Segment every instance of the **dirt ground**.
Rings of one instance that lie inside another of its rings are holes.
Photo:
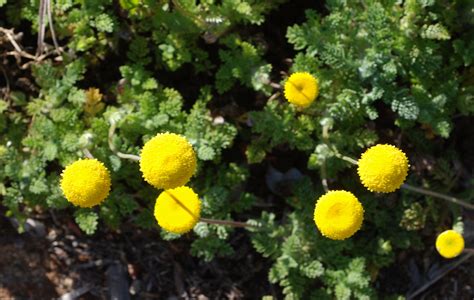
[[[67,214],[53,216],[56,223],[45,215],[38,215],[26,233],[18,234],[12,221],[4,216],[0,217],[0,299],[110,299],[111,294],[118,299],[200,299],[259,299],[263,296],[271,296],[275,299],[283,299],[280,288],[269,283],[267,279],[268,262],[253,251],[243,232],[237,231],[231,239],[231,244],[236,250],[236,255],[226,258],[218,258],[208,263],[188,255],[189,242],[187,236],[174,241],[163,241],[156,232],[149,232],[126,226],[128,231],[100,231],[91,238],[82,234]],[[443,276],[441,280],[432,285],[416,299],[474,299],[474,283],[472,273],[474,269],[474,260],[472,258]],[[422,265],[406,263],[410,258],[404,257],[404,263],[386,270],[382,270],[379,279],[379,291],[389,294],[407,291],[408,281],[421,280],[420,285],[429,281],[432,274],[440,274],[435,270],[423,270]],[[452,262],[441,261],[438,269]]]
[[[83,235],[73,222],[64,216],[55,216],[60,226],[45,218],[43,235],[37,230],[30,228],[29,232],[18,234],[11,221],[5,217],[0,217],[0,299],[74,299],[109,299],[110,295],[116,295],[121,299],[127,299],[128,293],[135,299],[226,299],[259,298],[263,295],[271,295],[280,298],[278,288],[270,285],[267,280],[265,261],[254,252],[243,234],[237,232],[232,240],[233,245],[238,249],[236,256],[225,259],[217,259],[209,263],[205,263],[188,255],[189,242],[187,237],[171,242],[162,241],[157,232],[147,232],[134,228],[127,232],[115,232],[105,231],[95,234],[92,238]]]

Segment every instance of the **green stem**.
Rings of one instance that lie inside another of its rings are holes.
[[[337,151],[338,150],[334,148],[332,149],[335,156],[341,159],[354,165],[358,165],[358,161],[355,159],[341,154]]]
[[[403,189],[433,197],[445,200],[452,203],[459,205],[471,210],[474,210],[474,205],[473,205],[462,200],[451,196],[436,192],[426,189],[409,185],[407,184],[402,184],[400,189]],[[333,148],[333,152],[335,156],[354,165],[358,165],[358,161],[356,159],[340,154],[337,149]]]
[[[134,161],[140,161],[140,157],[136,155],[123,153],[118,151],[113,143],[113,138],[115,133],[116,127],[116,123],[114,122],[113,121],[109,129],[108,136],[108,144],[110,149],[113,153],[119,157],[124,159],[128,159]]]
[[[404,189],[422,194],[445,200],[464,207],[471,210],[474,210],[474,205],[464,202],[464,201],[454,197],[429,190],[422,188],[413,186],[406,184],[402,184],[401,188]]]
[[[324,191],[327,192],[329,191],[328,181],[327,178],[326,159],[325,158],[322,162],[321,169],[321,180]],[[329,134],[329,127],[328,125],[324,125],[322,129],[322,136],[327,145],[328,144]]]
[[[257,227],[254,225],[243,222],[234,221],[226,220],[220,220],[204,218],[200,218],[200,221],[203,222],[210,224],[223,225],[227,225],[227,226],[243,228],[244,227]]]
[[[243,228],[244,227],[257,227],[254,225],[243,222],[234,221],[226,220],[219,220],[204,218],[199,218],[200,222],[204,222],[209,224],[224,225]],[[196,215],[192,212],[176,197],[171,193],[164,191],[174,200],[175,200],[178,205],[196,219]]]
[[[83,151],[84,155],[88,158],[90,159],[94,159],[94,157],[91,153],[87,148],[84,148]]]

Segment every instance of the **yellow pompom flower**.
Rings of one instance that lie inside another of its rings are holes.
[[[143,174],[144,179],[149,183],[157,188],[169,189],[178,187],[186,184],[195,172],[197,163],[196,155],[191,144],[187,140],[186,138],[180,135],[172,133],[163,133],[157,135],[146,143],[141,150],[140,165],[140,169]]]
[[[361,228],[363,220],[364,210],[362,205],[352,193],[342,190],[337,190],[328,192],[317,200],[314,212],[314,220],[317,227],[319,229],[323,236],[335,240],[343,240],[350,237]]]
[[[156,201],[154,212],[155,217],[159,225],[164,229],[172,233],[181,234],[185,233],[191,230],[199,220],[201,208],[201,202],[198,197],[198,196],[191,188],[184,186],[163,191],[159,196]]]
[[[446,258],[452,258],[456,257],[463,251],[464,247],[464,239],[462,235],[457,232],[453,230],[446,230],[439,235],[436,240],[436,248],[440,255]]]
[[[409,162],[404,152],[394,146],[386,144],[379,144],[370,148],[365,152],[362,155],[358,162],[358,174],[363,185],[369,190],[373,192],[378,192],[387,193],[392,192],[399,188],[405,180],[408,172]]]
[[[319,91],[318,83],[317,79],[310,74],[306,72],[298,72],[291,75],[287,80],[284,87],[284,94],[287,100],[291,103],[300,107],[304,108],[309,106],[315,99],[318,95]]]
[[[103,163],[95,159],[80,159],[69,165],[63,170],[60,185],[63,193],[68,201],[77,206],[82,207],[91,207],[101,203],[109,194],[111,183],[110,173]]]

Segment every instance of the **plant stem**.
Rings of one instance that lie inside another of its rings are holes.
[[[203,222],[210,224],[224,225],[241,228],[248,227],[257,227],[257,226],[243,222],[234,221],[224,220],[220,220],[204,218],[200,218],[200,221]]]
[[[422,194],[445,200],[459,205],[464,207],[468,209],[474,210],[474,205],[465,202],[457,198],[429,190],[422,188],[416,187],[406,184],[402,184],[401,188],[404,189]]]
[[[357,160],[350,157],[344,156],[342,155],[340,158],[343,160],[348,162],[354,165],[358,165],[358,161]]]
[[[358,165],[358,161],[356,159],[340,154],[336,149],[332,149],[335,156],[341,159],[354,165]]]
[[[321,180],[324,191],[327,192],[329,191],[328,181],[327,178],[326,159],[325,158],[322,162],[321,169]],[[325,142],[328,143],[329,135],[329,127],[328,125],[324,125],[322,129],[322,136]]]
[[[226,220],[220,220],[204,218],[203,219],[202,217],[198,219],[202,222],[204,222],[210,224],[225,225],[234,227],[238,227],[242,228],[247,227],[257,227],[257,226],[243,222],[234,221]],[[165,191],[169,196],[175,200],[178,205],[192,216],[196,218],[197,218],[194,213],[189,210],[180,200],[171,193]]]
[[[88,158],[90,159],[94,159],[94,157],[91,153],[87,148],[84,148],[83,151],[84,155]]]
[[[329,191],[328,181],[327,178],[327,174],[325,161],[324,161],[321,167],[321,175],[322,179],[321,180],[324,191],[327,192]]]
[[[116,151],[118,152],[115,152],[116,155],[121,158],[130,160],[135,161],[140,161],[140,156],[135,155],[131,154],[128,154],[120,152]]]
[[[128,159],[134,161],[140,161],[140,157],[136,155],[123,153],[118,151],[113,143],[113,137],[115,133],[116,127],[116,123],[114,122],[113,121],[109,129],[108,138],[108,144],[111,151],[119,157],[124,159]]]
[[[454,269],[473,256],[474,255],[473,251],[459,258],[457,261],[452,263],[444,268],[441,273],[430,280],[414,292],[407,296],[407,300],[413,299],[418,295],[420,294],[443,277],[448,273]]]
[[[269,85],[273,88],[278,89],[282,89],[282,86],[280,84],[273,82],[269,82]]]
[[[445,200],[456,204],[464,207],[471,210],[474,210],[474,205],[466,202],[460,199],[447,195],[422,188],[413,186],[406,184],[402,184],[401,187],[403,189],[433,197]],[[358,161],[353,158],[340,154],[336,148],[332,149],[335,156],[339,158],[352,164],[357,165]]]

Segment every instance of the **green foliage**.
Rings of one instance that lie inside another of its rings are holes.
[[[267,95],[269,95],[271,90],[269,83],[270,72],[272,68],[271,64],[266,64],[261,58],[261,51],[251,44],[240,40],[238,37],[230,36],[222,39],[222,43],[227,46],[230,50],[219,50],[219,57],[223,63],[218,71],[216,75],[216,85],[218,93],[223,93],[229,90],[234,84],[237,79],[244,85],[257,91],[261,91]]]
[[[358,181],[356,169],[341,159],[342,154],[356,158],[367,148],[379,142],[397,144],[407,153],[412,167],[408,182],[473,199],[473,181],[463,179],[467,166],[459,167],[466,153],[458,153],[459,137],[451,138],[460,116],[471,118],[474,114],[472,10],[468,1],[349,1],[327,0],[325,12],[310,9],[300,13],[302,22],[287,27],[286,37],[295,54],[286,52],[285,45],[273,45],[278,39],[267,35],[269,26],[285,34],[282,24],[264,24],[265,17],[286,1],[225,0],[221,1],[83,0],[52,1],[53,26],[62,52],[54,52],[50,27],[46,26],[45,42],[47,55],[36,61],[9,55],[15,49],[0,32],[0,51],[5,54],[6,67],[0,67],[0,80],[7,78],[9,86],[0,88],[0,198],[7,215],[23,223],[28,216],[44,209],[62,210],[64,214],[72,213],[77,224],[87,234],[93,234],[100,227],[118,229],[128,225],[154,231],[165,241],[182,238],[193,255],[207,261],[236,253],[234,237],[251,245],[264,259],[268,268],[268,281],[279,286],[287,299],[367,299],[393,297],[377,292],[379,273],[402,257],[431,254],[434,235],[452,223],[457,228],[463,228],[462,213],[433,199],[400,192],[388,195],[377,195],[367,192]],[[160,230],[153,215],[154,202],[160,192],[150,186],[141,178],[138,163],[123,158],[120,153],[139,155],[143,144],[158,133],[167,131],[185,135],[198,155],[198,170],[189,183],[202,200],[202,218],[240,221],[255,225],[247,230],[199,222],[191,233],[181,236]],[[314,224],[313,213],[316,199],[324,193],[322,181],[333,189],[346,189],[355,193],[364,205],[365,219],[362,230],[346,241],[333,241],[321,236]],[[60,189],[61,169],[90,152],[108,167],[112,175],[112,190],[105,202],[94,209],[78,209],[67,202]],[[3,28],[14,28],[23,50],[33,53],[38,27],[39,1],[0,1]],[[320,95],[309,108],[301,109],[287,103],[277,83],[295,71],[306,71],[318,77]],[[302,177],[285,184],[285,193],[273,194],[263,174],[268,167],[288,166],[286,154]],[[289,71],[282,62],[292,62]]]
[[[94,211],[83,209],[81,209],[76,211],[74,215],[75,219],[76,222],[79,226],[85,233],[89,235],[93,234],[96,230],[98,225],[98,215]]]
[[[310,116],[298,113],[294,106],[282,105],[275,100],[268,102],[263,111],[252,112],[249,114],[252,124],[252,131],[260,135],[252,141],[247,150],[247,156],[250,163],[257,163],[264,159],[264,153],[277,145],[284,144],[288,144],[290,148],[294,148],[307,151],[314,148],[314,142],[311,136],[315,129],[318,129],[318,125],[313,122]]]
[[[453,46],[464,41],[464,33],[453,42],[449,31],[458,29],[462,21],[454,19],[442,4],[421,6],[415,1],[408,1],[402,6],[392,1],[382,3],[375,1],[363,4],[356,1],[343,5],[336,1],[330,1],[328,7],[330,12],[328,16],[322,17],[314,11],[307,11],[307,22],[289,27],[287,34],[288,40],[296,49],[301,51],[295,58],[294,70],[310,70],[319,72],[322,84],[320,100],[333,118],[340,122],[351,122],[354,128],[364,123],[366,119],[378,119],[378,113],[373,104],[381,101],[397,114],[396,124],[403,128],[413,127],[417,122],[431,126],[437,134],[447,138],[452,128],[450,116],[457,106],[456,102],[447,100],[457,98],[466,75],[459,72],[457,68],[462,64],[465,58],[454,51]]]

